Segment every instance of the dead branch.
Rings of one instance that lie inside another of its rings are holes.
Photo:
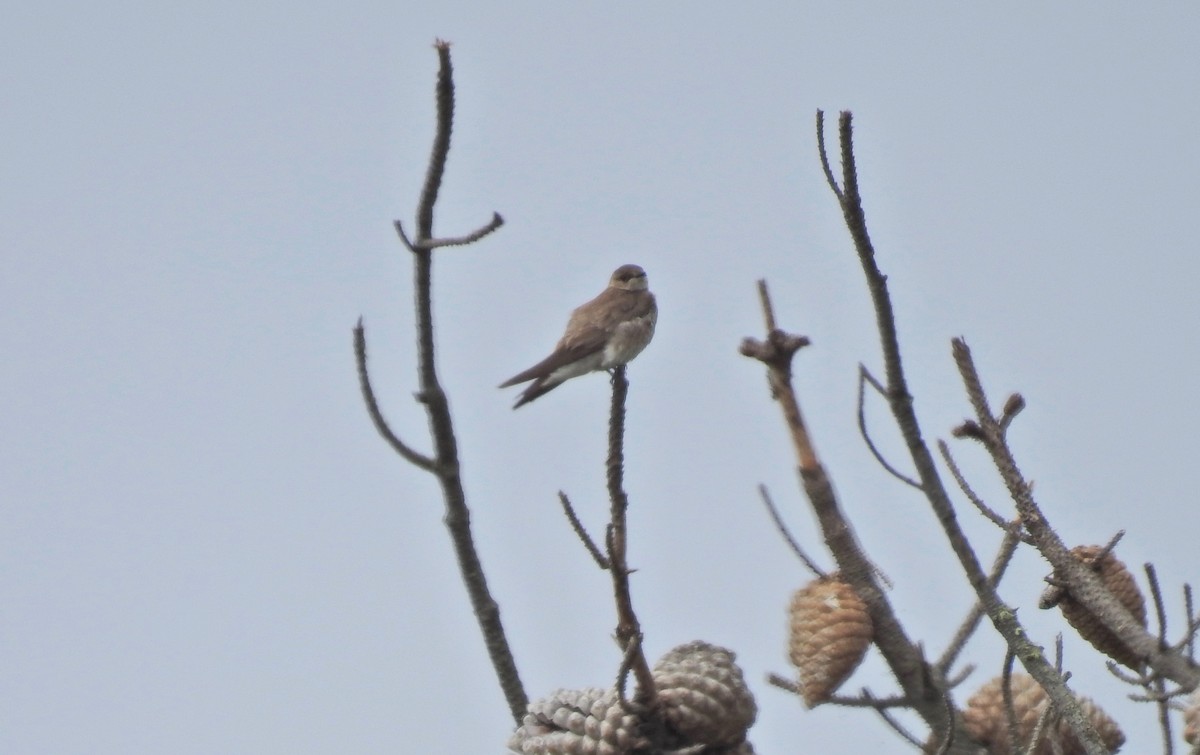
[[[1104,584],[1091,568],[1073,555],[1049,523],[1043,511],[1033,498],[1031,485],[1020,471],[997,418],[992,414],[970,350],[963,338],[952,340],[953,354],[982,434],[982,441],[1036,547],[1052,566],[1058,583],[1067,585],[1072,597],[1100,619],[1125,646],[1142,658],[1157,672],[1183,686],[1193,688],[1200,685],[1200,670],[1186,657],[1172,648],[1161,648],[1156,637],[1145,630]],[[1072,716],[1066,715],[1077,733]]]
[[[1074,698],[1047,662],[1039,646],[1031,640],[1017,619],[1014,611],[1002,602],[985,574],[973,549],[957,522],[952,503],[942,483],[932,456],[923,438],[904,373],[894,315],[886,277],[879,268],[867,227],[859,189],[853,147],[852,114],[846,110],[838,117],[842,167],[841,190],[835,192],[867,281],[875,312],[885,369],[887,401],[910,454],[923,490],[960,564],[992,623],[1029,672],[1047,691],[1053,703],[1064,712],[1090,755],[1103,755],[1103,745]],[[946,729],[939,710],[927,706],[922,714],[935,732]],[[823,112],[817,111],[817,130],[823,132]],[[955,736],[961,741],[969,740],[964,729]],[[823,166],[828,163],[827,156],[822,155]]]
[[[851,524],[841,508],[828,477],[817,456],[802,415],[791,381],[791,358],[809,339],[786,333],[778,328],[765,281],[758,282],[767,334],[765,342],[750,338],[742,341],[741,353],[756,359],[766,365],[771,396],[779,402],[796,451],[802,486],[816,516],[827,546],[837,562],[842,575],[868,607],[875,629],[874,641],[900,683],[906,697],[912,701],[913,707],[934,730],[944,730],[948,724],[945,718],[943,682],[931,682],[931,670],[925,662],[917,645],[908,638],[876,578],[876,570],[859,545]],[[956,740],[963,743],[970,742],[965,731],[956,733]],[[956,716],[954,726],[961,726]],[[970,752],[964,744],[962,752]]]
[[[563,511],[577,536],[600,569],[608,570],[611,565],[587,532],[567,496],[563,491],[559,491],[558,495]]]
[[[953,665],[980,624],[985,612],[982,602],[977,601],[936,664],[936,667],[942,675],[948,675]],[[1013,523],[1005,534],[988,577],[989,583],[994,589],[998,586],[1020,543],[1019,523]]]
[[[877,461],[887,472],[900,481],[918,490],[922,489],[920,483],[901,472],[886,460],[874,443],[866,426],[865,411],[865,386],[868,382],[880,395],[886,396],[886,391],[874,376],[870,374],[865,366],[860,363],[857,400],[857,418],[860,434],[870,451]]]
[[[441,485],[445,507],[444,522],[450,534],[461,575],[490,658],[514,720],[519,725],[529,703],[501,622],[499,607],[491,595],[474,542],[462,479],[456,439],[447,398],[437,376],[431,289],[432,248],[449,242],[436,242],[433,237],[433,216],[449,150],[454,108],[454,86],[449,44],[440,40],[434,45],[440,62],[436,88],[437,126],[416,215],[416,238],[410,241],[398,220],[394,224],[402,242],[413,254],[414,269],[419,391],[417,396],[427,412],[434,449],[433,459],[416,452],[404,444],[388,429],[372,393],[366,363],[365,333],[360,322],[355,331],[355,350],[365,403],[378,430],[400,456],[417,467],[435,475]],[[495,213],[491,224],[459,241],[466,244],[497,228],[503,220]]]
[[[629,655],[629,664],[637,681],[634,702],[651,712],[655,707],[657,699],[655,682],[641,646],[642,634],[639,621],[633,607],[629,581],[630,570],[627,559],[627,513],[629,501],[623,486],[623,453],[625,408],[628,386],[625,365],[620,365],[612,370],[612,395],[609,430],[609,445],[607,463],[607,486],[611,504],[607,559],[612,579],[617,612],[616,638],[623,652]]]

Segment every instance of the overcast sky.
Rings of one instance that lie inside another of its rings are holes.
[[[882,4],[527,3],[217,2],[21,3],[7,9],[1,30],[0,263],[0,507],[0,750],[7,753],[499,753],[512,727],[455,570],[435,483],[393,455],[372,429],[356,388],[350,328],[363,315],[383,410],[412,445],[429,448],[416,388],[410,262],[390,223],[412,218],[433,131],[434,38],[453,41],[458,119],[436,230],[456,236],[502,212],[507,225],[479,245],[436,253],[435,289],[440,368],[454,414],[478,543],[529,693],[611,684],[618,664],[610,589],[558,512],[555,491],[567,490],[594,532],[603,529],[607,380],[600,374],[574,381],[515,413],[497,383],[548,353],[573,307],[596,294],[619,263],[644,265],[661,309],[655,342],[631,365],[627,457],[634,595],[651,657],[698,638],[735,649],[761,708],[751,738],[760,753],[908,751],[882,723],[863,711],[809,710],[763,681],[769,671],[786,672],[784,606],[808,576],[775,533],[754,492],[766,482],[807,549],[830,564],[796,484],[791,450],[759,365],[736,354],[740,338],[763,333],[753,282],[769,278],[782,326],[814,340],[797,361],[796,383],[819,450],[865,547],[896,586],[889,595],[911,635],[937,655],[971,604],[967,586],[924,501],[876,466],[854,428],[856,364],[881,368],[869,299],[846,231],[815,156],[814,111],[854,110],[861,185],[880,264],[888,276],[925,438],[943,438],[969,411],[949,355],[949,338],[966,335],[996,403],[1019,389],[1030,403],[1011,433],[1015,452],[1053,523],[1069,543],[1098,543],[1127,528],[1119,555],[1134,568],[1155,561],[1179,632],[1181,582],[1196,579],[1195,430],[1199,426],[1195,208],[1200,191],[1200,7],[1164,12],[1110,3]],[[1121,720],[1133,754],[1159,750],[1153,710],[1131,704],[1090,646],[1067,639],[1073,684]],[[1021,554],[1002,592],[1047,647],[1065,622],[1035,605],[1047,566],[1032,552]],[[960,690],[959,701],[998,672],[1004,652],[986,627],[965,657],[980,667]],[[954,444],[979,492],[1007,512],[1003,490],[977,447]],[[875,652],[845,690],[896,691]],[[1000,538],[958,497],[960,515],[988,561]],[[867,411],[881,445],[906,466],[881,402]]]

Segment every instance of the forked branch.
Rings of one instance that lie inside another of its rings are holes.
[[[835,179],[824,149],[823,112],[817,111],[817,126],[821,162],[841,209],[864,273],[874,308],[884,363],[885,396],[911,457],[922,489],[984,610],[1009,647],[1048,694],[1052,702],[1068,721],[1090,755],[1101,755],[1104,749],[1098,735],[1059,676],[1047,661],[1039,646],[1030,639],[1016,618],[1015,612],[1001,601],[968,540],[958,524],[952,503],[939,475],[931,452],[924,440],[908,388],[900,352],[894,313],[885,275],[880,270],[867,227],[858,183],[853,144],[852,114],[847,111],[840,114],[838,125],[842,173],[841,186]],[[936,714],[925,719],[935,731],[945,731]],[[955,736],[956,741],[966,740],[965,736]]]
[[[427,413],[434,449],[432,458],[415,451],[399,439],[384,420],[372,389],[367,368],[365,333],[360,319],[354,333],[355,353],[365,403],[377,430],[402,458],[435,476],[441,485],[445,508],[444,521],[449,531],[464,584],[496,674],[515,722],[519,725],[529,703],[500,619],[499,607],[491,595],[473,538],[469,511],[461,478],[457,444],[447,398],[437,376],[433,324],[431,283],[432,249],[471,242],[498,228],[503,222],[497,213],[484,228],[460,238],[439,241],[433,237],[433,218],[450,144],[454,106],[454,82],[448,43],[439,40],[435,45],[440,62],[436,88],[437,120],[435,137],[416,214],[416,239],[409,239],[398,220],[394,223],[403,245],[412,252],[414,264],[419,390],[417,397]]]

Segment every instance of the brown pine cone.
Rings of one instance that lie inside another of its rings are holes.
[[[1071,551],[1075,556],[1094,568],[1107,587],[1143,627],[1148,623],[1144,599],[1132,575],[1120,560],[1109,553],[1095,566],[1097,556],[1104,550],[1101,546],[1078,546]],[[1058,604],[1069,624],[1085,639],[1101,652],[1119,663],[1139,671],[1144,661],[1129,649],[1093,614],[1067,592]]]
[[[1011,751],[1008,724],[1001,688],[1002,677],[996,677],[987,683],[968,700],[963,716],[965,728],[975,740],[987,746],[988,752],[994,755],[1008,755]],[[1011,680],[1013,703],[1021,749],[1027,746],[1038,720],[1048,703],[1046,694],[1033,678],[1023,674],[1013,674]],[[1054,751],[1051,739],[1056,739],[1065,755],[1082,755],[1086,752],[1066,722],[1053,719],[1048,723],[1035,755],[1052,755]],[[1096,728],[1102,741],[1111,753],[1117,752],[1126,739],[1120,728],[1107,714],[1088,698],[1079,697],[1084,712]]]
[[[810,708],[829,699],[836,690],[852,673],[862,661],[871,642],[873,629],[867,607],[850,586],[833,575],[813,581],[794,594],[789,610],[789,659],[799,672],[799,685],[805,704]]]
[[[1200,690],[1198,690],[1190,696],[1187,706],[1184,711],[1183,718],[1185,727],[1183,734],[1185,741],[1194,746],[1200,741]]]
[[[669,731],[668,746],[674,749],[697,745],[728,748],[728,752],[751,753],[752,749],[737,749],[743,744],[748,730],[755,720],[757,711],[753,697],[745,683],[742,671],[734,662],[736,657],[732,651],[701,641],[696,641],[673,648],[660,659],[653,670],[661,712]]]

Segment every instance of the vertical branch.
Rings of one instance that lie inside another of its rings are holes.
[[[608,452],[606,467],[606,477],[610,503],[610,528],[608,541],[610,573],[612,579],[618,618],[616,633],[617,640],[627,659],[637,681],[635,702],[652,708],[656,699],[655,682],[642,648],[642,631],[632,603],[627,556],[627,513],[629,501],[623,486],[623,451],[626,397],[628,390],[625,365],[621,365],[613,369]]]
[[[434,448],[431,460],[404,446],[386,426],[371,393],[365,358],[365,337],[360,323],[354,335],[361,382],[368,408],[380,432],[405,459],[435,475],[441,485],[445,507],[444,522],[450,534],[459,569],[491,661],[514,720],[519,726],[529,703],[501,622],[499,606],[491,596],[470,526],[470,515],[461,479],[457,443],[447,397],[437,378],[432,305],[432,254],[435,247],[470,243],[498,228],[503,221],[496,214],[490,223],[464,238],[439,241],[433,237],[433,216],[449,150],[454,108],[454,82],[448,43],[438,40],[435,46],[440,61],[436,89],[437,119],[435,137],[417,210],[415,239],[409,241],[399,220],[394,224],[402,242],[413,253],[419,389],[417,397],[425,407]]]
[[[1104,748],[1095,729],[1083,714],[1078,703],[1046,659],[1040,647],[1030,639],[1018,621],[1015,612],[1001,601],[965,534],[958,525],[953,506],[938,473],[932,454],[924,441],[903,370],[894,315],[886,278],[878,266],[875,251],[868,232],[859,189],[853,146],[852,114],[845,110],[839,116],[839,132],[842,167],[842,184],[840,190],[831,182],[864,272],[874,309],[885,367],[887,401],[913,461],[922,489],[969,581],[994,626],[1028,671],[1046,691],[1052,702],[1068,721],[1089,753],[1104,753]],[[828,157],[821,155],[822,165],[828,165]],[[819,114],[818,126],[824,122]]]
[[[441,184],[449,151],[454,111],[455,89],[448,41],[437,40],[434,46],[439,58],[439,69],[436,88],[437,127],[421,195],[419,199],[416,219],[418,241],[432,239],[433,213]]]

